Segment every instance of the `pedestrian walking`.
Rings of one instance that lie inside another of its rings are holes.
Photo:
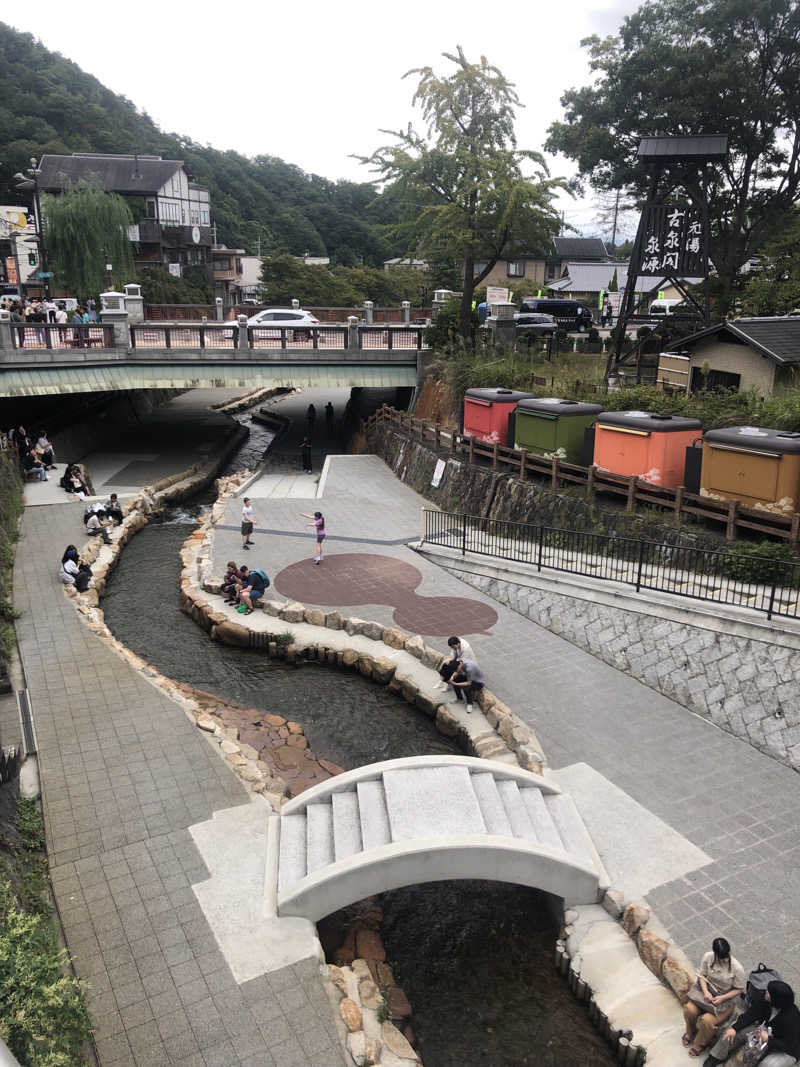
[[[330,401],[325,404],[325,412],[326,428],[328,433],[332,434],[334,430],[335,420],[335,412],[332,404]]]
[[[312,457],[311,440],[309,436],[304,436],[301,446],[301,459],[304,472],[308,474],[312,473]]]
[[[603,306],[603,313],[602,315],[603,325],[611,325],[613,318],[613,311],[610,299],[606,296]]]
[[[313,432],[316,415],[316,410],[314,404],[310,403],[308,406],[306,413],[307,425],[310,435]]]
[[[242,546],[244,550],[249,550],[250,545],[256,543],[250,539],[254,528],[254,512],[252,507],[250,498],[244,498],[243,501],[241,526]]]
[[[312,514],[301,513],[301,516],[313,520],[305,525],[315,528],[316,543],[315,556],[314,560],[315,564],[320,564],[323,560],[323,545],[326,535],[325,521],[321,512],[317,511]]]

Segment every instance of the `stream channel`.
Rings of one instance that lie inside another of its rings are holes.
[[[559,926],[552,899],[537,891],[501,883],[460,881],[416,886],[383,894],[381,935],[397,981],[404,989],[414,1009],[412,1022],[425,1067],[459,1067],[479,1063],[484,1067],[602,1067],[615,1061],[553,965],[553,949]],[[314,753],[347,769],[382,760],[420,754],[461,753],[455,745],[436,731],[430,719],[410,708],[399,696],[358,675],[311,664],[298,668],[266,658],[262,652],[235,649],[214,643],[181,609],[179,591],[179,550],[213,497],[211,489],[158,515],[130,541],[111,577],[102,605],[108,626],[118,639],[166,676],[211,693],[234,704],[278,714],[301,723]],[[251,435],[229,462],[225,474],[256,464],[270,445],[273,434],[243,413],[236,417],[251,428]]]

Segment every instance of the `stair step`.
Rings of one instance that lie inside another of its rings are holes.
[[[390,843],[391,837],[389,818],[382,781],[377,779],[358,782],[357,787],[361,833],[364,851]]]
[[[503,780],[496,784],[512,829],[513,836],[534,843],[538,843],[538,839],[533,825],[522,798],[516,781],[510,780]]]
[[[306,876],[307,849],[306,832],[306,817],[304,812],[281,816],[280,829],[279,894],[291,888]]]
[[[512,828],[497,786],[497,782],[491,772],[480,772],[471,774],[471,783],[476,796],[489,834],[497,834],[507,836],[513,836]]]
[[[573,859],[595,866],[594,858],[590,851],[585,828],[583,822],[571,797],[565,794],[555,794],[546,796],[545,800],[548,811],[558,831],[562,841],[564,850],[571,855]]]
[[[313,803],[308,805],[306,809],[307,821],[307,873],[311,874],[333,862],[334,856],[333,823],[333,814],[331,805],[326,803]]]
[[[524,804],[540,843],[561,850],[565,849],[560,835],[546,804],[540,789],[535,787],[523,787],[520,791]]]
[[[362,839],[358,797],[356,792],[342,792],[332,794],[333,830],[335,860],[339,861],[356,854],[362,850]]]

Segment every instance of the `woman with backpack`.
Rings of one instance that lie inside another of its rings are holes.
[[[697,980],[690,990],[683,1011],[686,1027],[682,1040],[690,1057],[699,1057],[716,1037],[718,1027],[733,1015],[736,998],[745,990],[745,973],[742,965],[732,955],[729,943],[724,937],[716,937],[712,943],[712,950],[704,954],[697,976]]]

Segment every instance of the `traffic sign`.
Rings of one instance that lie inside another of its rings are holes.
[[[35,276],[42,279],[54,277],[53,272],[47,271],[48,272],[38,271]]]

